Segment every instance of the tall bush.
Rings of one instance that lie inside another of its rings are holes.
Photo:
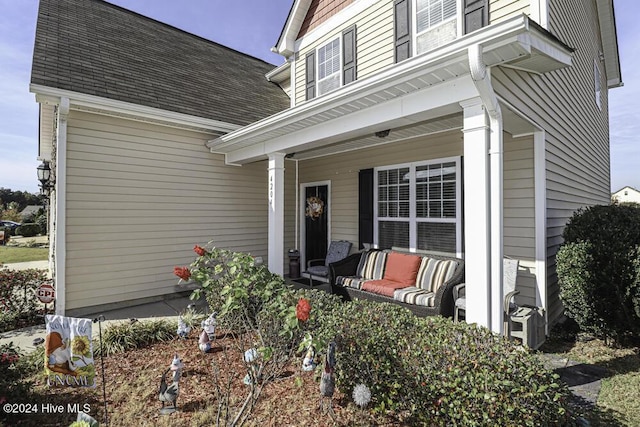
[[[27,270],[18,270],[2,269],[0,272],[0,306],[2,310],[2,315],[4,320],[11,319],[7,321],[0,322],[0,327],[1,331],[8,330],[15,328],[21,320],[27,320],[36,316],[39,303],[34,293],[36,288],[47,280],[46,274],[44,270],[31,269]]]
[[[610,338],[618,342],[629,337],[640,338],[640,206],[628,205],[600,205],[576,211],[567,224],[563,234],[565,242],[558,252],[556,260],[561,299],[567,316],[574,319],[583,331],[592,333],[606,339]]]
[[[316,332],[336,336],[337,348],[336,376],[338,389],[350,397],[356,385],[363,384],[371,391],[370,409],[396,418],[403,425],[448,426],[508,426],[573,425],[574,414],[571,410],[567,385],[562,384],[558,376],[545,369],[541,362],[528,351],[486,329],[438,317],[418,318],[407,310],[394,305],[367,301],[354,301],[344,304],[332,313],[330,321],[322,325]]]
[[[15,231],[15,235],[20,235],[24,237],[32,237],[36,236],[41,233],[41,229],[39,225],[35,223],[24,223],[18,227]]]

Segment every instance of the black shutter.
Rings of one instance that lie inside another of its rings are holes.
[[[357,76],[356,71],[356,27],[355,25],[343,31],[342,35],[343,43],[343,48],[342,52],[343,56],[343,85],[345,85],[356,80]]]
[[[306,100],[314,99],[316,95],[316,76],[315,69],[316,71],[315,62],[315,50],[314,52],[308,53],[305,58],[306,72]]]
[[[488,16],[489,6],[489,0],[464,0],[464,33],[467,34],[477,30],[487,25],[488,25],[489,15]]]
[[[395,50],[395,62],[398,63],[412,56],[411,39],[411,0],[394,0],[394,28]]]
[[[374,192],[374,180],[373,169],[359,170],[359,249],[364,248],[363,243],[373,243],[374,219],[374,202],[373,198]]]

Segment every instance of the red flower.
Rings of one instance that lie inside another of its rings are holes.
[[[181,279],[186,281],[190,279],[191,273],[188,267],[174,267],[174,274],[180,278]]]
[[[303,322],[306,322],[309,318],[311,307],[310,303],[307,299],[301,298],[300,298],[296,306],[296,315],[297,319]]]
[[[195,253],[200,256],[204,256],[207,252],[205,249],[198,245],[195,245],[194,250]]]

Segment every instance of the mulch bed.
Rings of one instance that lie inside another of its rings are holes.
[[[249,389],[242,381],[246,372],[240,352],[235,348],[233,336],[219,333],[210,353],[204,354],[198,350],[197,332],[193,331],[187,339],[177,339],[105,358],[106,395],[110,426],[148,425],[163,426],[215,425],[217,402],[214,390],[213,363],[215,359],[221,368],[221,375],[232,375],[232,397],[240,406]],[[253,426],[331,426],[378,425],[382,426],[403,425],[380,416],[375,416],[356,407],[349,397],[337,390],[333,398],[334,420],[326,412],[319,409],[319,380],[315,372],[304,372],[300,369],[301,358],[286,368],[282,377],[266,386],[247,424]],[[96,358],[97,385],[94,389],[47,388],[43,380],[39,380],[35,388],[36,398],[44,402],[63,405],[89,403],[90,414],[102,423],[104,415],[103,390],[100,358]],[[170,415],[159,415],[161,403],[158,399],[158,388],[161,376],[171,363],[174,353],[178,354],[185,365],[180,382],[180,393],[178,399],[178,411]],[[50,426],[68,425],[75,420],[75,414],[48,415],[40,413],[26,416],[15,421],[16,425],[45,427]]]

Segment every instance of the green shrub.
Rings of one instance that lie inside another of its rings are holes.
[[[0,345],[0,401],[3,399],[8,402],[24,402],[29,393],[30,383],[22,380],[24,372],[21,368],[20,360],[23,356],[21,350],[12,343]],[[2,410],[0,413],[0,421],[1,415],[6,413]]]
[[[35,223],[25,223],[16,228],[15,233],[16,235],[20,235],[24,237],[32,237],[36,236],[41,233],[41,229],[39,225]]]
[[[338,346],[336,372],[338,388],[349,396],[357,384],[365,384],[371,391],[372,399],[370,405],[375,411],[393,414],[409,414],[408,425],[450,426],[455,425],[474,426],[489,425],[512,426],[572,425],[572,416],[569,410],[569,389],[559,381],[559,377],[546,370],[534,355],[486,329],[463,323],[455,324],[441,317],[417,318],[407,310],[394,305],[360,301],[344,304],[332,315],[340,319],[332,323]]]
[[[94,340],[93,345],[94,351],[94,355],[97,356],[102,352],[105,357],[111,354],[119,353],[147,346],[157,342],[168,341],[176,337],[177,322],[164,320],[145,320],[132,323],[127,321],[110,325],[102,331],[102,351],[98,340]]]
[[[48,281],[44,270],[31,269],[27,270],[11,270],[5,269],[0,271],[0,304],[4,314],[0,322],[0,331],[4,331],[14,329],[19,326],[21,321],[25,321],[32,320],[38,314],[39,303],[34,293],[35,289],[41,284]]]
[[[606,339],[610,338],[619,341],[632,337],[640,337],[640,253],[640,206],[626,205],[602,205],[579,210],[570,218],[563,235],[565,242],[559,250],[556,258],[557,270],[560,288],[560,297],[565,307],[566,315],[575,320],[583,331],[589,332]]]
[[[46,234],[48,229],[48,220],[47,215],[43,213],[37,216],[34,222],[39,226],[42,234]]]

